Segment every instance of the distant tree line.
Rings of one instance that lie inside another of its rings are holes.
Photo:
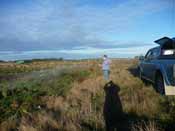
[[[48,58],[38,59],[24,60],[23,59],[24,63],[29,63],[41,61],[61,61],[65,60],[61,57],[59,58]],[[15,62],[17,62],[16,60]]]

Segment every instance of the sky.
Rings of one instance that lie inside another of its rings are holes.
[[[110,57],[117,58],[131,58],[138,55],[145,54],[148,49],[157,45],[153,41],[165,36],[171,37],[175,37],[175,0],[0,0],[0,60],[13,60],[22,59],[45,58],[58,58],[62,57],[66,59],[100,58],[104,53]]]

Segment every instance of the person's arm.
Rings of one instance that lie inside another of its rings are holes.
[[[102,67],[102,64],[98,64],[99,67]]]
[[[109,58],[107,62],[109,64],[109,66],[112,62]]]

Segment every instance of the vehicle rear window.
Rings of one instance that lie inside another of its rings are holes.
[[[175,49],[165,49],[167,50],[163,50],[162,49],[161,54],[159,58],[164,59],[175,59]]]
[[[171,55],[175,55],[175,49],[165,49],[167,50],[162,50],[162,55],[167,56]]]
[[[161,47],[161,55],[164,56],[175,56],[175,45],[174,41],[170,41],[166,43]]]

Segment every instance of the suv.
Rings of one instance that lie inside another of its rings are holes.
[[[141,57],[140,60],[138,68],[139,68],[139,75],[141,79],[145,79],[153,83],[155,88],[159,93],[169,95],[175,95],[175,38],[172,38],[164,37],[154,42],[160,45],[156,47],[151,49],[146,53],[145,57]]]

